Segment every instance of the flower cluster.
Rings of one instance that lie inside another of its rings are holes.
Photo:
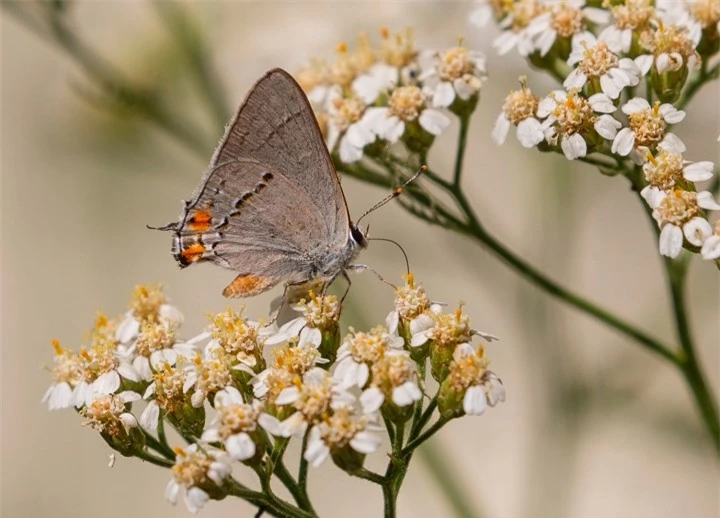
[[[720,209],[711,192],[702,190],[695,183],[712,179],[715,165],[706,161],[694,163],[685,159],[686,145],[672,130],[686,115],[683,109],[692,73],[708,78],[708,62],[716,57],[719,49],[720,0],[698,0],[690,2],[653,2],[649,0],[605,0],[600,7],[590,7],[582,0],[553,1],[517,0],[509,2],[485,1],[470,17],[475,24],[485,24],[493,15],[503,32],[494,42],[500,54],[515,48],[535,66],[549,72],[563,83],[563,87],[543,97],[532,92],[525,77],[521,78],[521,87],[507,96],[493,131],[493,140],[501,145],[513,125],[522,147],[561,152],[570,160],[580,159],[600,166],[605,174],[626,174],[649,206],[660,230],[659,249],[661,254],[673,258],[678,256],[683,248],[699,253],[707,260],[720,259],[720,248],[706,212]]]
[[[484,56],[463,46],[461,40],[457,46],[441,51],[420,52],[416,50],[410,29],[393,34],[383,28],[381,45],[373,48],[366,34],[359,35],[357,49],[351,50],[344,44],[338,45],[336,58],[331,61],[316,60],[296,75],[314,106],[330,150],[343,163],[353,163],[367,155],[373,157],[389,145],[401,142],[412,152],[426,153],[436,136],[440,135],[451,123],[450,115],[466,116],[475,109],[486,74]]]
[[[174,504],[181,493],[189,510],[196,513],[208,500],[223,498],[239,484],[232,478],[233,462],[239,462],[271,477],[288,440],[294,437],[303,439],[302,462],[315,467],[328,458],[347,473],[359,473],[367,456],[382,447],[381,433],[411,422],[418,436],[437,407],[440,420],[482,413],[505,398],[501,381],[489,369],[482,344],[471,344],[475,335],[490,341],[495,337],[473,330],[462,308],[446,314],[408,274],[404,285],[396,289],[394,307],[383,324],[365,332],[351,329],[343,339],[339,324],[341,306],[336,296],[312,293],[292,306],[299,316],[282,325],[252,321],[232,308],[209,316],[206,330],[189,340],[178,339],[183,316],[166,299],[159,287],[138,286],[133,293],[130,312],[115,321],[100,315],[91,333],[91,345],[75,353],[53,342],[56,354],[52,371],[55,381],[44,398],[50,409],[76,407],[89,425],[114,449],[126,456],[136,456],[171,468],[172,478],[166,489],[166,499]],[[186,447],[171,447],[164,431],[168,423],[190,444]],[[439,386],[434,395],[427,392],[425,372],[427,362]],[[434,400],[420,420],[426,397]]]

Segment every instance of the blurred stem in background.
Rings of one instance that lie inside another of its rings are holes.
[[[717,407],[697,358],[688,320],[684,289],[688,266],[688,257],[663,262],[667,273],[680,346],[677,350],[646,333],[620,317],[561,286],[512,251],[485,228],[461,186],[462,163],[467,141],[469,117],[460,117],[460,135],[452,181],[431,170],[425,175],[436,189],[449,196],[456,207],[447,207],[437,200],[435,195],[417,183],[407,187],[407,199],[400,201],[404,208],[426,222],[437,224],[466,236],[494,254],[518,274],[540,289],[614,329],[675,366],[685,377],[716,450],[720,453],[720,436]],[[135,84],[81,40],[71,26],[65,2],[3,2],[2,6],[30,31],[58,47],[78,64],[96,89],[95,94],[88,94],[89,99],[106,108],[121,108],[156,126],[203,158],[208,158],[217,135],[207,135],[198,121],[185,120],[162,92],[148,91]],[[156,1],[155,7],[161,19],[186,57],[195,84],[206,105],[215,126],[222,127],[231,115],[219,80],[211,66],[211,53],[203,35],[183,5]],[[341,172],[363,181],[387,188],[394,187],[400,178],[410,175],[417,166],[391,154],[379,160],[366,159],[359,164],[341,166]],[[713,75],[706,74],[693,83],[685,97],[693,96]],[[632,180],[638,175],[635,170],[625,175]]]

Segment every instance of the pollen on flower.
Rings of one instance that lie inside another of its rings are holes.
[[[700,209],[697,203],[697,193],[676,189],[664,197],[664,198],[654,210],[661,221],[672,224],[677,226],[681,226],[700,213]]]
[[[273,349],[274,359],[274,367],[288,372],[295,375],[301,376],[315,365],[321,356],[317,349],[308,347],[286,346],[288,345]]]
[[[56,382],[66,382],[72,386],[77,385],[82,379],[82,361],[81,357],[70,350],[62,347],[57,339],[53,339],[52,344],[55,354],[53,361],[53,366],[51,370],[53,377]]]
[[[133,291],[131,298],[130,308],[134,316],[140,321],[151,320],[157,320],[159,316],[160,307],[166,303],[166,298],[161,289],[161,285],[137,285]]]
[[[648,160],[643,166],[644,175],[650,186],[657,187],[662,190],[669,190],[676,186],[682,179],[683,175],[683,158],[681,154],[670,152],[663,150],[655,157],[648,153]]]
[[[415,287],[413,274],[409,273],[406,277],[407,282],[406,285],[398,287],[395,294],[395,307],[401,317],[410,320],[425,312],[429,308],[431,303],[422,285]]]
[[[371,385],[381,390],[386,397],[390,397],[394,388],[399,386],[408,381],[412,380],[416,376],[415,364],[411,358],[405,354],[391,354],[384,357],[372,365],[372,380]]]
[[[303,416],[308,423],[312,424],[316,424],[322,421],[329,413],[332,400],[332,385],[331,378],[327,377],[319,384],[303,384],[301,390],[300,397],[292,404]]]
[[[720,21],[720,0],[697,0],[694,2],[690,3],[688,7],[693,18],[698,21],[703,29],[707,29],[712,27]]]
[[[629,29],[635,31],[641,32],[648,28],[651,20],[655,19],[655,10],[652,0],[625,0],[625,2],[615,6],[610,0],[605,0],[602,7],[609,8],[615,21],[615,26],[619,29]]]
[[[488,361],[484,356],[484,351],[481,346],[474,354],[465,355],[458,359],[453,360],[451,364],[447,382],[456,391],[461,392],[472,386],[481,384],[487,371]]]
[[[231,358],[221,347],[213,350],[208,356],[200,361],[196,361],[195,371],[197,375],[196,390],[206,394],[214,393],[226,387],[231,384],[233,370]],[[196,358],[200,358],[198,354]]]
[[[333,104],[330,116],[334,125],[341,131],[346,131],[350,125],[358,121],[361,117],[366,107],[361,99],[354,97],[346,97],[342,98],[335,98],[332,102]]]
[[[594,117],[593,109],[588,100],[581,96],[575,91],[571,91],[564,102],[558,102],[552,113],[556,117],[558,132],[565,135],[570,135],[579,131],[593,121]]]
[[[462,305],[460,305],[454,314],[442,313],[434,316],[435,320],[435,326],[430,331],[428,335],[438,347],[454,347],[459,343],[469,342],[471,338],[471,332],[469,318],[462,310]]]
[[[408,28],[393,34],[385,27],[380,30],[382,39],[381,52],[384,61],[389,64],[398,68],[403,68],[409,65],[415,60],[417,53],[415,48],[412,29]]]
[[[234,404],[226,406],[218,406],[220,420],[219,433],[222,439],[224,440],[233,435],[242,432],[249,432],[254,431],[257,427],[257,421],[260,414],[260,409],[250,404]]]
[[[235,357],[240,361],[247,363],[255,358],[255,353],[262,354],[262,344],[259,340],[257,326],[250,323],[245,319],[242,312],[237,312],[233,308],[229,308],[224,311],[209,317],[210,322],[210,326],[209,330],[213,338],[217,340],[226,353]]]
[[[86,419],[85,424],[90,426],[95,430],[113,437],[119,437],[125,433],[125,428],[121,419],[121,415],[125,413],[125,402],[121,397],[111,394],[98,397],[89,404],[82,408],[81,413]]]
[[[187,398],[183,390],[183,386],[185,381],[185,372],[167,363],[158,366],[153,374],[153,378],[155,385],[155,396],[159,407],[171,413],[177,410],[185,404]]]
[[[653,107],[633,113],[629,115],[629,125],[635,134],[636,146],[640,146],[651,147],[659,143],[665,136],[667,125],[660,111],[660,103],[656,102]]]
[[[505,99],[503,108],[506,118],[516,125],[528,118],[535,116],[539,103],[539,98],[533,94],[531,90],[528,88],[524,76],[521,80],[521,88],[518,90],[513,90]]]
[[[141,330],[135,345],[136,345],[138,355],[149,357],[155,351],[170,348],[174,345],[175,341],[174,332],[163,324],[153,321],[145,321],[142,325]]]
[[[351,355],[354,360],[359,363],[375,363],[382,357],[389,346],[387,330],[382,326],[377,326],[367,333],[363,332],[358,332],[348,337]]]
[[[561,1],[552,11],[552,17],[551,26],[557,32],[558,36],[568,38],[582,31],[585,27],[583,12],[579,9],[571,6]]]
[[[445,50],[439,54],[438,76],[445,81],[453,81],[456,79],[462,78],[467,75],[474,75],[476,71],[475,61],[470,58],[470,52],[466,47],[458,46]]]
[[[332,295],[326,295],[319,297],[312,291],[309,292],[310,300],[308,301],[304,299],[298,303],[298,309],[304,313],[306,321],[313,327],[324,329],[329,328],[338,321],[340,307],[336,296]]]
[[[334,410],[334,413],[318,425],[322,439],[331,448],[341,448],[347,446],[356,434],[364,430],[368,423],[368,418],[364,416],[355,416],[351,408],[346,406],[342,406]]]
[[[651,52],[657,57],[664,53],[670,56],[680,56],[683,60],[671,68],[677,70],[685,63],[692,58],[699,61],[699,55],[695,49],[695,43],[689,38],[687,29],[673,24],[667,25],[661,23],[656,31],[652,32],[646,32],[641,39],[641,43],[647,50]]]
[[[299,387],[302,383],[301,377],[282,368],[270,368],[264,382],[268,389],[266,400],[268,404],[273,405],[279,394],[285,389],[294,385]]]
[[[388,106],[391,114],[396,116],[403,121],[412,121],[417,119],[425,103],[425,97],[420,89],[416,85],[397,87],[393,92],[388,102]]]
[[[209,479],[207,474],[210,469],[213,459],[206,454],[200,451],[188,451],[178,447],[174,449],[177,455],[175,464],[172,468],[172,472],[175,479],[178,483],[186,487],[199,486],[207,483]]]
[[[598,77],[602,76],[611,69],[618,67],[619,59],[608,47],[605,42],[600,42],[596,45],[585,49],[583,53],[583,60],[578,64],[578,68],[589,77]]]
[[[508,13],[512,18],[512,24],[511,28],[513,32],[518,32],[525,28],[537,17],[545,11],[545,6],[536,0],[520,0],[513,2],[505,2]]]
[[[97,379],[101,375],[116,369],[119,364],[119,361],[115,354],[116,350],[114,343],[100,342],[91,346],[90,349],[82,349],[80,353],[82,377],[86,382],[91,382]]]

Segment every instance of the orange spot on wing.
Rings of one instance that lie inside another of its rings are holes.
[[[196,210],[193,215],[188,222],[188,226],[192,231],[199,232],[204,232],[210,229],[212,220],[212,215],[206,210]]]
[[[245,297],[256,295],[265,291],[275,284],[271,278],[251,275],[239,275],[223,291],[223,295],[228,298]]]
[[[181,251],[180,255],[182,260],[187,264],[195,262],[201,259],[202,256],[206,250],[205,246],[199,243],[194,243]]]

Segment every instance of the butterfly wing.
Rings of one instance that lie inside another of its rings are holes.
[[[176,231],[172,252],[182,266],[201,261],[210,261],[238,272],[238,277],[224,291],[225,296],[248,296],[263,292],[280,282],[303,282],[312,278],[312,257],[315,252],[343,246],[348,242],[349,218],[342,190],[314,115],[305,95],[289,74],[277,68],[269,72],[256,83],[231,123],[213,156],[209,170],[182,214],[179,222],[166,227]]]
[[[307,194],[323,216],[328,243],[335,247],[342,247],[348,240],[349,216],[346,201],[317,121],[306,95],[292,76],[282,69],[273,69],[266,73],[255,85],[227,129],[225,136],[213,155],[211,165],[216,166],[238,157],[252,158],[285,173],[288,178]]]

